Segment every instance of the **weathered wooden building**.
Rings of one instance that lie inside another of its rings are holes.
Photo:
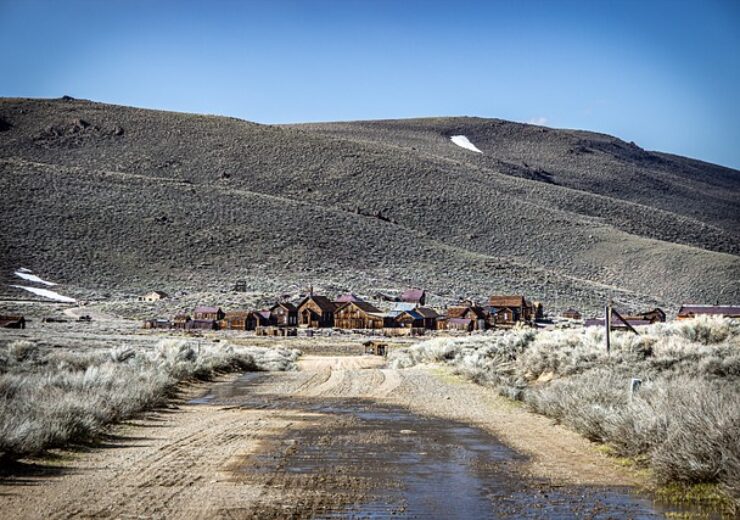
[[[0,328],[19,329],[26,329],[26,321],[24,316],[20,315],[4,315],[0,317]]]
[[[139,298],[140,301],[151,302],[155,302],[164,299],[168,298],[168,294],[162,291],[154,290],[156,291],[151,291],[145,294]]]
[[[170,320],[164,319],[148,319],[144,321],[144,329],[168,329],[172,328],[173,324]]]
[[[582,314],[576,309],[572,308],[569,308],[561,314],[562,317],[568,319],[576,320],[580,320],[582,318]]]
[[[245,330],[253,331],[263,327],[269,327],[271,324],[271,319],[270,321],[271,313],[268,311],[250,311],[247,315],[245,319]]]
[[[313,328],[334,327],[334,314],[337,307],[327,297],[319,295],[309,294],[298,306],[298,322],[300,326],[305,327]]]
[[[191,320],[190,316],[186,314],[179,314],[174,317],[172,324],[173,328],[178,329],[187,329],[188,325]]]
[[[400,312],[395,318],[397,326],[408,328],[421,328],[429,330],[433,330],[437,329],[437,322],[439,315],[434,309],[427,307],[418,307]]]
[[[426,303],[426,292],[421,289],[409,289],[403,292],[402,292],[398,299],[399,302],[411,303],[417,306],[424,306]]]
[[[665,312],[659,308],[655,308],[649,311],[639,312],[633,313],[625,317],[625,319],[644,320],[648,321],[651,323],[665,322],[667,317]]]
[[[221,329],[228,330],[240,330],[244,331],[247,330],[247,320],[249,315],[249,311],[230,311],[225,313],[224,317],[219,324]]]
[[[467,319],[471,321],[471,330],[485,330],[492,326],[487,313],[481,306],[469,304],[469,305],[452,306],[447,309],[448,329],[453,330],[459,330],[463,323],[459,321],[450,321],[455,320]],[[454,325],[454,329],[449,328]]]
[[[225,314],[220,307],[210,306],[199,306],[194,309],[193,316],[193,320],[209,320],[218,321],[224,318]]]
[[[272,320],[276,326],[289,327],[296,327],[298,323],[298,310],[296,306],[288,302],[283,302],[281,303],[277,303],[270,308]]]
[[[496,324],[505,325],[512,325],[518,322],[528,322],[532,321],[534,312],[531,304],[527,302],[523,295],[494,295],[489,298],[489,303],[488,310]]]
[[[449,316],[446,320],[446,330],[455,331],[460,331],[471,332],[474,328],[474,320],[467,318],[449,318]]]
[[[187,324],[186,328],[189,330],[219,330],[219,321],[215,320],[205,319],[191,319]]]
[[[680,307],[677,317],[677,319],[690,319],[701,315],[710,316],[715,315],[729,318],[740,319],[740,306],[734,305],[698,305],[692,304],[690,305],[684,305]]]
[[[352,301],[343,304],[335,310],[334,324],[336,328],[349,329],[383,329],[386,322],[384,313],[379,309],[367,302]]]

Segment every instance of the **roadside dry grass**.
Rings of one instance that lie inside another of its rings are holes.
[[[292,368],[300,352],[289,349],[274,349],[169,339],[162,339],[154,349],[120,347],[93,349],[79,351],[41,348],[35,342],[24,340],[13,341],[0,348],[0,456],[11,459],[38,453],[46,449],[91,441],[101,434],[109,424],[131,418],[142,411],[165,405],[183,381],[208,380],[221,373],[236,371],[271,370],[287,370]]]
[[[603,331],[592,329],[537,332],[530,330],[508,331],[485,337],[439,338],[393,352],[390,357],[391,366],[399,368],[434,362],[449,364],[456,372],[481,384],[493,387],[504,396],[523,401],[530,409],[556,419],[591,440],[608,444],[616,455],[631,458],[649,466],[658,483],[679,485],[718,484],[740,505],[740,326],[735,322],[718,318],[704,318],[685,322],[651,326],[639,336],[628,333],[614,333],[611,353],[605,352]],[[641,378],[642,384],[634,396],[630,391],[631,378]]]

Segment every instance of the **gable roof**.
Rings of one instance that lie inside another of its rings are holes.
[[[448,308],[447,313],[448,318],[453,319],[459,319],[463,317],[470,310],[474,316],[479,319],[484,317],[484,312],[481,307],[464,305],[466,306],[456,306]]]
[[[278,307],[282,307],[283,308],[289,312],[293,312],[297,311],[297,307],[293,304],[289,302],[279,302],[270,307],[270,310],[274,309]]]
[[[434,309],[427,307],[419,307],[414,310],[424,318],[437,318],[439,315]]]
[[[402,292],[398,299],[402,302],[420,302],[425,296],[425,291],[420,289],[409,289],[403,292]]]
[[[341,295],[334,300],[335,303],[360,302],[363,301],[360,297],[355,294],[350,292],[345,294]]]
[[[368,314],[383,314],[380,310],[373,305],[367,302],[361,301],[354,301],[345,303],[336,309],[337,312],[346,308],[349,306],[355,306],[364,312]]]
[[[248,316],[249,312],[247,311],[231,311],[225,313],[225,318],[226,320],[235,319],[244,319]]]
[[[198,306],[194,309],[194,313],[217,313],[221,311],[222,310],[218,307],[214,306]]]
[[[334,312],[336,309],[336,305],[330,300],[326,296],[320,295],[316,295],[312,294],[305,297],[298,306],[299,308],[309,301],[313,301],[323,312]]]
[[[396,319],[400,319],[403,315],[410,316],[412,319],[417,320],[423,320],[424,317],[415,309],[404,311],[396,315]]]
[[[517,308],[522,307],[526,305],[525,301],[525,297],[522,295],[493,295],[489,297],[489,305],[493,307],[504,307]]]

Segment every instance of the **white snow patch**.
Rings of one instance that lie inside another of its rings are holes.
[[[31,271],[24,268],[22,268],[13,273],[17,276],[23,279],[31,282],[45,284],[43,285],[54,286],[58,284],[51,282],[44,280],[37,276],[31,273]]]
[[[46,289],[16,285],[9,285],[12,287],[22,289],[33,293],[40,296],[53,300],[65,303],[76,303],[76,300],[70,297],[64,296],[53,291]]]
[[[455,135],[450,138],[453,143],[461,147],[478,153],[482,153],[482,151],[476,147],[473,143],[471,143],[467,137],[463,135]]]

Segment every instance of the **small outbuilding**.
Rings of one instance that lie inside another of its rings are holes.
[[[186,314],[179,314],[174,317],[172,324],[173,328],[178,329],[185,329],[189,328],[189,323],[191,320],[190,316]]]
[[[26,321],[24,316],[20,315],[4,315],[0,317],[0,328],[19,329],[25,329],[26,325]]]
[[[568,319],[576,320],[580,320],[582,318],[582,314],[576,309],[573,308],[569,308],[561,314],[562,317]]]
[[[168,294],[162,291],[151,291],[145,294],[139,298],[140,301],[151,302],[155,302],[164,299],[168,298]]]

